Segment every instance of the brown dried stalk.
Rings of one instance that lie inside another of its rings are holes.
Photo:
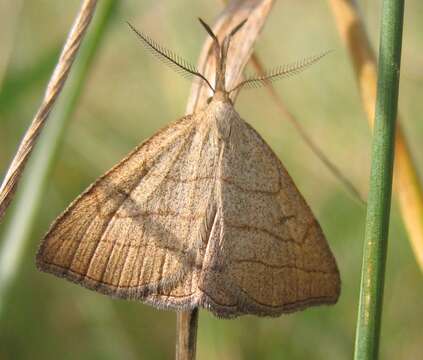
[[[84,0],[72,27],[65,44],[55,69],[51,77],[41,104],[22,140],[18,150],[6,174],[0,189],[0,220],[3,216],[11,201],[20,179],[26,163],[33,150],[38,138],[53,107],[64,85],[81,43],[84,35],[89,25],[96,7],[97,0]]]
[[[243,70],[251,55],[254,42],[261,30],[275,0],[234,0],[229,3],[218,18],[213,28],[214,32],[220,40],[228,33],[228,31],[240,23],[244,19],[248,18],[248,22],[232,41],[226,72],[226,85],[228,89],[232,87],[241,80]],[[190,360],[195,359],[196,349],[195,350],[198,319],[198,308],[191,311],[177,312],[177,335],[176,360]],[[208,35],[199,58],[198,70],[213,84],[215,80],[215,69],[216,67],[215,58],[212,53],[212,40]],[[211,94],[209,88],[202,83],[194,82],[191,91],[187,106],[186,113],[192,113],[197,109],[206,105],[207,99]]]
[[[329,0],[337,25],[340,34],[350,53],[358,83],[363,106],[367,114],[370,127],[373,127],[376,96],[377,75],[375,55],[371,45],[355,1],[351,0]],[[418,174],[404,134],[400,124],[400,116],[398,116],[395,151],[394,188],[400,207],[403,219],[417,263],[423,271],[423,192]]]
[[[196,342],[198,322],[199,309],[195,308],[194,310],[190,311],[185,311],[177,312],[177,329],[176,338],[177,336],[176,345],[176,360],[188,360],[195,359],[196,355]]]

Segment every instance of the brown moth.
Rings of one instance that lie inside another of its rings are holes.
[[[238,25],[220,43],[208,25],[200,21],[213,39],[217,61],[216,80],[214,88],[194,67],[134,29],[146,47],[167,63],[202,79],[214,92],[206,107],[169,125],[140,145],[77,198],[52,225],[42,242],[37,255],[38,268],[104,294],[126,299],[134,299],[161,308],[181,310],[202,306],[218,316],[227,318],[247,314],[263,316],[277,316],[315,305],[336,303],[340,292],[340,279],[337,265],[318,223],[281,162],[259,134],[237,114],[229,95],[232,90],[263,84],[272,79],[298,72],[321,57],[317,56],[287,68],[281,68],[262,77],[248,78],[229,91],[225,88],[225,67],[230,40],[246,21]]]

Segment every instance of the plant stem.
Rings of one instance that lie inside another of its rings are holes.
[[[198,316],[198,308],[193,309],[195,310],[189,311],[185,311],[177,312],[177,329],[176,338],[177,336],[176,345],[176,360],[194,360],[196,356],[196,340],[197,336]]]
[[[44,131],[28,165],[11,214],[11,222],[5,230],[0,250],[0,314],[1,314],[8,291],[17,273],[34,224],[36,220],[38,211],[42,203],[46,185],[55,162],[56,156],[63,141],[67,125],[75,109],[88,73],[108,23],[115,10],[116,0],[103,0],[97,11],[97,15],[94,20],[80,51],[74,70],[62,95],[62,101],[54,112]]]
[[[37,143],[37,141],[58,98],[65,84],[87,29],[90,24],[97,5],[97,0],[84,0],[80,9],[71,28],[55,68],[52,74],[39,108],[23,137],[16,153],[7,171],[0,187],[0,222],[12,200],[14,194],[17,189],[26,164]]]
[[[389,222],[394,152],[394,145],[398,95],[404,4],[404,0],[383,0],[378,76],[374,134],[372,148],[372,160],[370,180],[363,259],[359,310],[355,349],[355,360],[377,359],[378,355],[380,327],[382,310],[383,293]]]

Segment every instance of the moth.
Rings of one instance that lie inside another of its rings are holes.
[[[213,90],[213,95],[204,108],[172,123],[137,147],[125,158],[90,186],[56,219],[42,241],[36,259],[37,267],[41,270],[69,280],[92,290],[119,298],[138,300],[159,308],[182,310],[203,307],[219,317],[228,318],[246,314],[277,316],[315,305],[336,303],[340,292],[340,277],[336,263],[320,226],[280,160],[257,132],[237,114],[229,94],[241,88],[258,85],[299,71],[320,58],[316,56],[295,66],[274,71],[264,76],[246,78],[231,90],[225,87],[226,61],[231,40],[247,20],[239,24],[220,42],[209,26],[200,19],[201,23],[213,40],[217,66],[214,86],[194,67],[131,26],[146,47],[168,64],[197,77]]]

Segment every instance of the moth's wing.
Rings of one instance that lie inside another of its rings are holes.
[[[205,257],[203,278],[199,285],[204,294],[202,304],[219,316],[228,317],[249,313],[265,316],[276,316],[314,305],[336,303],[340,292],[340,279],[337,265],[319,225],[308,206],[280,161],[270,148],[255,130],[237,116],[231,122],[230,138],[225,146],[220,169],[220,201],[218,219],[209,240],[210,245]]]
[[[138,299],[157,306],[178,308],[192,306],[195,302],[196,281],[201,261],[201,245],[198,234],[204,233],[209,198],[207,194],[211,193],[210,180],[216,164],[214,157],[206,156],[203,147],[209,145],[205,139],[208,135],[206,130],[199,131],[193,118],[186,117],[163,130],[136,149],[126,158],[92,185],[79,197],[70,206],[53,224],[42,242],[37,257],[37,264],[40,269],[68,279],[93,290],[123,298]],[[184,178],[202,178],[200,182],[184,181]],[[194,164],[201,163],[201,167]]]

